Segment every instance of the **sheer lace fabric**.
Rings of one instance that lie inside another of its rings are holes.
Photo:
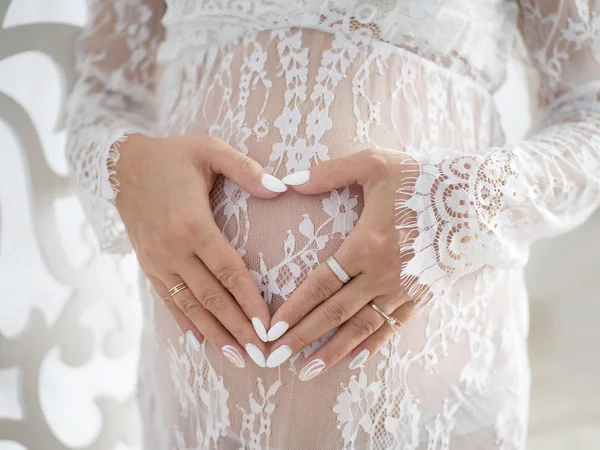
[[[278,177],[372,146],[407,152],[421,163],[418,176],[398,181],[398,227],[416,231],[414,240],[400,242],[400,250],[415,253],[402,274],[402,282],[429,292],[421,313],[404,325],[400,334],[362,368],[350,371],[346,360],[307,383],[296,378],[305,358],[329,337],[323,337],[277,369],[260,369],[249,361],[243,371],[232,366],[217,349],[185,340],[143,276],[140,280],[145,316],[140,377],[140,397],[147,448],[300,449],[523,448],[527,421],[529,379],[526,346],[527,300],[522,270],[532,238],[564,231],[580,224],[599,202],[598,99],[598,4],[584,1],[521,2],[480,2],[472,0],[295,2],[290,0],[239,2],[172,0],[166,4],[141,0],[95,1],[79,54],[80,81],[71,99],[70,159],[103,248],[117,253],[131,250],[112,202],[119,191],[112,172],[118,141],[134,131],[158,136],[214,134],[256,160]],[[270,202],[251,197],[228,180],[219,178],[210,196],[216,222],[247,264],[273,313],[317,264],[333,253],[351,231],[363,208],[362,191],[355,185],[311,198],[290,192]],[[520,28],[539,76],[539,104],[543,112],[528,140],[506,147],[490,94],[502,81],[515,28]],[[416,222],[402,220],[408,210],[416,213]]]

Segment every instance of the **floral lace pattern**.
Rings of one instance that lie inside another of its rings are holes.
[[[276,369],[261,369],[248,362],[244,371],[233,367],[217,348],[182,337],[146,279],[139,278],[146,312],[140,375],[140,396],[147,449],[292,449],[299,448],[389,449],[456,448],[523,449],[527,424],[529,381],[527,354],[527,298],[522,271],[532,239],[563,232],[583,222],[600,202],[600,89],[600,5],[593,1],[378,0],[225,2],[213,0],[93,0],[90,19],[78,51],[81,76],[70,102],[69,156],[86,208],[105,251],[130,252],[127,237],[112,203],[118,193],[113,171],[119,142],[133,131],[157,136],[210,134],[218,136],[280,177],[371,146],[409,153],[421,164],[419,172],[398,182],[398,228],[414,230],[399,248],[414,255],[402,270],[401,281],[415,291],[425,289],[421,313],[402,326],[402,332],[361,368],[350,371],[344,361],[308,383],[298,381],[298,367],[335,329]],[[360,218],[364,202],[361,189],[354,185],[311,197],[289,192],[269,202],[253,198],[229,180],[218,176],[210,198],[216,224],[245,261],[273,313],[312,270],[336,251]],[[507,147],[490,94],[502,82],[515,30],[520,30],[538,78],[539,117],[528,138]],[[404,220],[407,212],[416,212],[416,220]]]

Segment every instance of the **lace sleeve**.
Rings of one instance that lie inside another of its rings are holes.
[[[154,73],[156,49],[164,34],[160,22],[165,8],[163,0],[89,0],[89,20],[77,43],[76,52],[77,68],[79,77],[68,102],[68,128],[67,151],[68,159],[84,209],[98,239],[102,250],[113,253],[128,253],[131,248],[124,226],[114,205],[118,189],[114,169],[119,157],[118,148],[130,133],[153,134],[155,120],[154,99]]]
[[[413,255],[402,270],[402,280],[421,304],[442,293],[460,277],[484,266],[509,267],[527,262],[530,243],[535,239],[550,236],[575,228],[590,215],[600,202],[600,13],[595,1],[575,0],[550,1],[534,0],[520,0],[520,29],[539,78],[538,100],[541,112],[527,138],[517,144],[467,155],[455,149],[441,151],[419,162],[420,168],[414,179],[405,181],[399,191],[397,229],[416,231],[401,242],[401,253]]]

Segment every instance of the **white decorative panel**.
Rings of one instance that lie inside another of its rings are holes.
[[[20,399],[22,395],[21,373],[20,369],[16,367],[0,369],[0,417],[4,417],[19,420],[23,419],[22,403]]]
[[[0,450],[64,450],[74,448],[88,450],[123,450],[140,448],[140,426],[134,397],[140,312],[137,297],[135,257],[119,260],[99,253],[67,175],[68,170],[64,152],[65,132],[63,125],[65,101],[74,80],[72,43],[85,19],[85,0],[0,0],[0,180]]]

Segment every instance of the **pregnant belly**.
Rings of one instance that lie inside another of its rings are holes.
[[[333,35],[314,30],[290,28],[256,33],[242,40],[189,56],[164,68],[161,84],[164,134],[214,135],[256,160],[269,172],[280,178],[299,170],[305,170],[321,162],[372,147],[400,149],[416,153],[449,146],[472,151],[488,147],[499,134],[495,131],[491,102],[469,79],[453,77],[449,72],[402,49],[361,36]],[[210,195],[215,219],[224,234],[242,256],[262,290],[273,312],[314,267],[336,251],[353,228],[363,209],[362,187],[355,185],[343,187],[321,195],[303,196],[290,189],[272,201],[254,198],[227,179],[219,177]]]
[[[279,179],[288,174],[371,147],[403,149],[416,155],[447,146],[473,152],[501,142],[491,101],[473,83],[401,49],[362,37],[335,35],[304,29],[286,29],[257,33],[239,41],[187,55],[163,68],[159,89],[161,135],[215,135],[258,162]],[[262,369],[248,361],[243,373],[233,368],[218,348],[206,345],[206,357],[192,360],[199,368],[197,375],[188,376],[186,364],[180,378],[191,385],[191,392],[197,393],[200,424],[216,424],[215,415],[224,410],[204,405],[222,383],[227,405],[230,443],[219,448],[246,448],[263,424],[262,412],[255,415],[256,401],[269,412],[269,448],[306,449],[342,446],[340,435],[350,396],[349,385],[360,407],[379,415],[378,407],[363,402],[382,385],[378,366],[391,354],[374,356],[364,368],[363,385],[356,384],[357,372],[348,371],[348,360],[329,368],[309,383],[298,382],[297,374],[310,352],[327,339],[327,335],[307,351],[300,352],[278,369]],[[291,189],[272,200],[255,199],[224,177],[218,177],[211,193],[212,210],[218,227],[241,255],[261,288],[273,313],[315,266],[337,251],[360,218],[364,206],[361,186],[352,185],[314,196],[302,196]],[[422,369],[417,363],[406,378],[394,370],[387,402],[397,405],[412,405],[412,398],[419,399],[420,408],[434,418],[454,384],[448,380],[458,380],[470,343],[462,341],[452,348],[444,347],[446,362],[439,372]],[[404,325],[401,342],[393,349],[397,355],[422,355],[429,317],[424,315]],[[367,448],[369,437],[363,433],[354,448]],[[383,429],[385,417],[381,414],[373,429]],[[395,370],[408,370],[396,357]],[[404,398],[405,383],[411,383],[410,396]],[[166,312],[156,318],[164,323],[170,320]],[[254,447],[266,448],[263,440]],[[418,358],[431,360],[432,354]]]

